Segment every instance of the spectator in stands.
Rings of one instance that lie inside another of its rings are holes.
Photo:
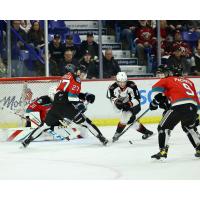
[[[192,69],[191,72],[192,70],[192,75],[196,75],[200,76],[200,45],[198,45],[196,49],[196,51],[195,55],[191,58],[192,65]]]
[[[39,50],[44,46],[44,33],[38,21],[34,21],[32,25],[30,30],[28,32],[28,43],[33,45],[33,46]]]
[[[147,66],[147,55],[145,49],[151,49],[155,48],[156,42],[155,34],[153,28],[148,25],[147,20],[139,20],[139,27],[136,28],[136,37],[135,41],[136,45],[136,51],[138,59],[138,64],[143,66],[143,65]]]
[[[188,25],[188,30],[191,32],[200,32],[200,20],[188,20],[187,27]]]
[[[24,50],[25,48],[24,42],[27,42],[27,35],[25,31],[20,28],[21,22],[20,20],[13,20],[11,23],[13,30],[12,28],[11,35],[11,58],[12,72],[12,76],[23,76],[24,65],[22,61],[21,63],[19,60],[20,54],[20,50]]]
[[[186,58],[185,55],[182,54],[182,49],[179,47],[175,47],[173,53],[174,54],[170,56],[167,62],[168,67],[169,66],[173,66],[179,68],[181,68],[183,70],[183,74],[186,75],[190,75],[191,68],[189,63]]]
[[[61,38],[59,34],[55,34],[53,39],[49,44],[49,52],[51,56],[51,57],[57,64],[57,66],[59,66],[61,61],[62,61],[64,52],[64,48],[62,43],[61,42]]]
[[[167,20],[167,22],[169,26],[169,35],[171,43],[173,40],[173,36],[175,35],[176,31],[180,31],[181,32],[187,29],[187,21],[181,20]]]
[[[121,37],[123,46],[122,48],[126,50],[130,50],[132,56],[133,55],[135,54],[134,47],[135,31],[136,27],[139,25],[137,20],[122,20],[117,22],[119,27],[121,28]]]
[[[64,58],[61,62],[60,67],[61,65],[61,71],[62,75],[63,75],[68,72],[68,66],[75,65],[73,66],[77,66],[79,65],[78,61],[74,58],[73,57],[73,53],[69,48],[68,50],[64,52]]]
[[[86,50],[88,50],[92,56],[92,59],[97,60],[98,58],[98,53],[99,55],[98,48],[98,44],[94,41],[94,37],[93,33],[89,32],[88,34],[87,32],[87,40],[82,41],[80,48],[80,57],[83,57]]]
[[[6,67],[1,58],[0,56],[0,77],[5,77],[6,75]]]
[[[176,31],[174,37],[174,42],[172,44],[172,49],[177,48],[181,48],[182,52],[182,55],[186,56],[186,58],[190,58],[192,54],[192,51],[190,47],[187,43],[182,40],[182,36],[180,31]]]
[[[26,32],[27,34],[30,29],[32,25],[30,21],[31,20],[21,20],[21,23],[20,28]]]
[[[79,48],[75,45],[74,46],[73,39],[73,35],[67,35],[66,38],[66,40],[64,44],[64,52],[70,49],[73,53],[73,57],[77,59],[79,58],[79,54],[78,56],[79,52]]]
[[[91,59],[92,56],[91,55],[89,51],[87,50],[85,53],[85,54],[80,62],[80,64],[85,65],[88,71],[87,72],[87,78],[91,79],[95,79],[98,78],[99,74],[99,69],[96,62]]]
[[[167,24],[167,21],[165,20],[160,20],[160,28],[161,44],[161,54],[162,56],[166,56],[170,55],[171,46],[171,42],[169,40],[169,36],[168,38],[169,32],[169,28]]]
[[[49,63],[49,75],[52,76],[61,76],[61,67],[56,65],[58,64],[52,59],[51,58],[50,52],[48,55]],[[34,64],[34,68],[36,76],[45,76],[45,64],[42,63],[38,60],[36,60]],[[45,60],[45,54],[42,54],[43,59]]]
[[[114,78],[118,72],[122,71],[121,70],[117,62],[114,58],[112,53],[112,49],[107,49],[105,52],[105,56],[103,58],[103,78]]]

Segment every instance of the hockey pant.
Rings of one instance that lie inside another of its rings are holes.
[[[167,147],[165,146],[169,144],[168,143],[170,136],[171,131],[173,130],[176,125],[180,122],[183,130],[187,135],[192,145],[196,148],[199,143],[200,145],[200,139],[198,133],[195,128],[195,124],[196,118],[197,108],[195,105],[191,104],[181,104],[183,105],[179,105],[171,107],[165,114],[160,122],[158,126],[158,133],[159,147],[162,148]]]
[[[123,127],[124,130],[125,126],[125,125],[130,124],[134,122],[136,118],[136,115],[140,112],[141,108],[140,105],[137,105],[130,109],[130,111],[122,111],[121,117],[120,119],[120,123]],[[139,130],[142,125],[140,122],[136,121],[131,128],[136,129],[134,130]],[[121,129],[120,131],[122,131]]]

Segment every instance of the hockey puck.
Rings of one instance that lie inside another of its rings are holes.
[[[133,144],[133,142],[131,141],[128,142],[131,144]]]

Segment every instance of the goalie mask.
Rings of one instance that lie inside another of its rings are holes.
[[[120,88],[125,88],[126,86],[127,81],[127,79],[128,81],[127,76],[125,72],[118,72],[116,76],[117,84],[118,84]]]

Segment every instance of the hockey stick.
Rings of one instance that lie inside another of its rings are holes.
[[[48,133],[53,136],[56,140],[62,140],[66,139],[66,138],[53,131],[45,131]],[[26,117],[25,117],[22,115],[21,115],[18,113],[12,110],[11,110],[8,108],[1,106],[3,107],[0,107],[1,110],[6,109],[7,112],[8,110],[8,112],[16,115],[23,119],[26,119]],[[32,114],[30,113],[28,114],[31,114],[32,117],[34,117],[34,119],[30,119],[30,121],[34,123],[37,127],[39,127],[41,122],[40,122],[38,118],[37,118]],[[33,135],[35,131],[34,131],[35,129],[32,131],[27,135],[23,138],[19,140],[21,141],[27,138],[32,137],[32,135]],[[40,134],[34,138],[33,139],[32,141],[38,138],[42,133]],[[66,130],[64,131],[69,134]]]
[[[86,106],[76,114],[73,118],[73,119],[64,118],[63,120],[59,120],[60,124],[65,127],[70,127],[70,124],[74,123],[74,121],[79,115],[83,113],[87,110],[87,105],[88,107],[89,102],[87,102],[83,105]]]
[[[120,137],[132,127],[135,123],[136,122],[142,118],[150,109],[149,108],[147,109],[138,117],[133,121],[135,122],[133,122],[124,130],[116,137],[117,138],[113,140],[113,142],[117,141],[119,138]]]
[[[27,119],[22,115],[20,114],[15,111],[8,108],[4,106],[1,106],[0,109],[3,110],[4,110],[4,109],[10,113],[18,116],[23,119]],[[36,125],[38,126],[39,124],[33,120],[31,119],[30,118],[31,122],[32,122]]]

